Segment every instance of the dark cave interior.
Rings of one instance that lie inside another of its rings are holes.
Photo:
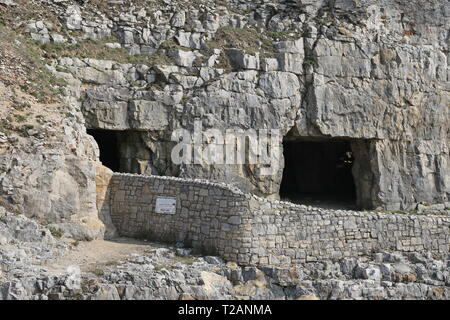
[[[288,200],[296,203],[320,205],[328,207],[343,207],[354,206],[356,199],[356,191],[352,171],[353,159],[350,140],[337,140],[333,139],[325,140],[316,140],[288,139],[283,142],[283,152],[285,163],[280,191],[280,198],[283,200]]]
[[[99,147],[100,151],[100,160],[102,164],[110,169],[115,172],[120,172],[120,153],[118,139],[118,134],[120,131],[109,130],[95,129],[88,129],[87,132],[89,135],[93,136],[97,143]]]

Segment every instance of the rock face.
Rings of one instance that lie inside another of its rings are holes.
[[[108,60],[60,58],[57,65],[66,71],[60,75],[70,79],[75,88],[71,93],[82,101],[82,110],[88,128],[129,131],[137,145],[132,149],[127,142],[120,149],[123,171],[204,178],[232,183],[247,191],[274,198],[278,198],[283,166],[282,155],[275,175],[265,176],[260,173],[258,165],[238,164],[233,166],[198,164],[176,165],[170,160],[171,132],[181,128],[192,130],[196,119],[201,119],[204,129],[280,129],[282,135],[294,139],[314,138],[318,139],[343,138],[351,140],[355,161],[353,173],[360,206],[411,209],[419,203],[447,203],[449,194],[448,133],[448,13],[444,1],[430,1],[415,9],[412,2],[378,1],[347,1],[302,2],[295,5],[282,1],[268,4],[251,2],[238,4],[230,0],[228,8],[212,2],[200,10],[189,7],[189,16],[175,5],[156,7],[148,12],[137,7],[122,6],[118,16],[107,12],[96,12],[88,5],[49,5],[69,30],[81,30],[86,37],[96,40],[116,34],[118,43],[108,43],[111,48],[124,47],[132,54],[156,53],[168,59],[148,64],[120,63]],[[50,166],[58,177],[53,183],[53,175],[42,173],[48,181],[40,183],[40,192],[28,195],[26,200],[13,200],[35,208],[40,214],[69,215],[85,204],[74,196],[73,190],[84,183],[84,190],[93,190],[93,166],[81,164],[79,158],[53,155],[46,155],[54,164],[41,165],[39,159],[26,159],[41,169]],[[60,42],[47,21],[29,21],[26,30],[40,42]],[[69,208],[62,208],[63,204],[47,205],[58,197],[46,200],[54,190],[71,199]],[[3,162],[5,171],[11,170],[12,160]],[[66,163],[79,173],[61,170]],[[3,180],[4,194],[12,184]],[[75,136],[84,129],[71,126]],[[271,36],[258,40],[258,34]],[[222,46],[223,37],[228,42]]]
[[[201,121],[203,130],[281,130],[273,144],[281,145],[282,141],[331,141],[338,139],[350,142],[354,158],[353,179],[356,186],[357,205],[362,208],[413,209],[425,204],[449,205],[449,166],[448,11],[445,0],[421,1],[304,1],[293,3],[289,1],[247,1],[205,2],[201,7],[175,2],[171,5],[160,3],[149,9],[127,2],[112,4],[114,10],[88,3],[81,5],[45,0],[46,5],[68,32],[64,37],[49,21],[24,21],[25,29],[37,42],[71,46],[89,41],[98,41],[98,45],[112,51],[125,49],[131,56],[124,59],[99,60],[100,56],[87,52],[59,57],[52,67],[55,73],[70,83],[67,97],[83,115],[76,127],[70,124],[66,136],[81,137],[85,128],[121,131],[117,134],[120,171],[208,179],[234,184],[244,191],[271,198],[279,198],[285,162],[281,153],[273,157],[276,164],[273,174],[264,174],[263,164],[174,163],[171,158],[173,131],[184,129],[193,132],[196,121]],[[83,190],[93,190],[94,182],[93,164],[83,164],[83,150],[73,157],[52,155],[52,172],[57,172],[58,178],[42,173],[48,181],[40,183],[39,192],[31,192],[25,201],[24,194],[16,196],[17,206],[38,208],[39,214],[69,215],[85,205],[95,211],[94,202],[84,203]],[[50,209],[58,197],[45,200],[55,189],[70,200],[69,208],[54,204],[56,210]],[[3,178],[3,195],[13,186]],[[69,164],[79,172],[64,172],[65,163]],[[26,159],[43,169],[49,165],[39,165],[39,159]],[[6,171],[11,169],[11,160],[3,161]],[[211,142],[205,136],[201,149]],[[76,143],[91,144],[86,137]],[[223,150],[226,144],[214,141]],[[87,159],[95,159],[90,150]],[[86,149],[78,144],[77,150]]]
[[[84,132],[84,136],[79,133],[83,131],[82,127],[77,128],[80,132],[76,132],[70,123],[60,129],[66,130],[64,140],[46,143],[42,139],[31,137],[8,143],[7,150],[0,154],[0,191],[2,203],[16,212],[24,213],[30,217],[57,224],[72,223],[78,224],[83,219],[92,219],[92,223],[101,223],[97,218],[97,210],[95,204],[96,189],[95,184],[95,158],[92,140]],[[78,226],[92,235],[86,238],[95,238],[102,237],[102,230],[105,228],[100,226],[93,228],[97,231],[87,231],[90,227],[86,226]],[[91,152],[91,158],[84,153]]]
[[[112,238],[117,235],[116,229],[111,219],[110,212],[109,200],[110,196],[110,191],[109,186],[113,173],[110,169],[97,163],[96,172],[96,182],[97,208],[100,220],[104,223],[105,227],[104,239]]]
[[[52,223],[55,229],[59,229],[66,235],[81,239],[89,239],[102,238],[105,230],[103,223],[99,220],[96,205],[96,164],[98,157],[98,147],[92,137],[87,135],[78,101],[67,96],[64,101],[49,105],[38,103],[35,98],[16,89],[6,88],[0,81],[0,104],[6,106],[0,110],[2,125],[14,123],[14,119],[10,114],[21,105],[28,110],[24,119],[33,123],[30,128],[24,127],[20,130],[10,130],[0,134],[0,204],[12,211],[48,223]]]
[[[89,129],[120,130],[133,135],[134,147],[124,146],[120,147],[121,171],[211,179],[233,184],[245,191],[278,199],[284,164],[283,155],[279,155],[278,166],[273,175],[261,174],[262,165],[242,164],[228,165],[190,164],[178,165],[171,162],[172,132],[178,129],[193,130],[195,121],[201,119],[203,129],[279,129],[282,138],[292,140],[317,139],[325,141],[336,138],[350,141],[355,159],[353,170],[358,206],[368,208],[415,209],[419,203],[448,204],[450,194],[448,132],[449,117],[448,50],[449,10],[446,1],[341,1],[304,1],[293,3],[288,1],[258,2],[227,1],[227,6],[209,1],[200,9],[189,6],[182,10],[177,1],[172,5],[157,5],[150,10],[121,4],[115,12],[96,11],[88,4],[81,6],[71,5],[65,11],[58,7],[68,29],[83,31],[86,37],[96,40],[115,35],[118,41],[107,46],[126,48],[130,54],[151,54],[152,62],[145,64],[90,59],[60,58],[57,65],[83,83],[81,91],[82,111]]]

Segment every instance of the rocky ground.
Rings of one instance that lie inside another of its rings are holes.
[[[435,260],[432,256],[415,253],[404,255],[391,252],[382,252],[356,259],[344,259],[336,261],[324,261],[280,268],[240,266],[232,262],[226,262],[216,256],[197,256],[180,243],[173,246],[122,238],[108,241],[98,240],[87,242],[61,238],[57,231],[20,215],[13,215],[0,207],[0,299],[10,300],[21,299],[84,299],[186,299],[292,299],[307,300],[330,299],[450,299],[450,261]]]

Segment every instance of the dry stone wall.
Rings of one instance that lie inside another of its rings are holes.
[[[121,235],[133,237],[144,237],[154,240],[173,242],[181,242],[205,253],[213,252],[225,256],[230,256],[230,245],[240,247],[241,226],[236,221],[249,207],[248,197],[236,190],[231,189],[216,183],[211,183],[204,181],[187,180],[169,177],[155,177],[126,174],[114,174],[109,186],[111,218]],[[159,214],[154,212],[157,196],[176,197],[176,214]]]
[[[360,211],[328,210],[297,205],[283,202],[263,201],[252,200],[245,221],[251,227],[242,235],[243,247],[249,249],[245,255],[238,255],[237,259],[243,263],[268,264],[272,265],[311,262],[320,261],[326,259],[338,259],[346,257],[354,257],[382,251],[415,252],[431,252],[444,258],[449,253],[449,236],[450,218],[440,216],[426,216]]]
[[[228,260],[236,261],[244,265],[265,265],[276,266],[361,256],[383,251],[406,252],[427,252],[445,259],[449,253],[450,233],[450,218],[446,216],[432,215],[422,216],[375,212],[361,212],[323,209],[264,199],[248,194],[243,193],[226,185],[199,180],[192,180],[169,177],[147,176],[127,174],[114,174],[109,185],[109,206],[112,220],[121,235],[133,237],[143,237],[156,241],[181,242],[194,248],[198,252],[217,254]],[[177,198],[175,214],[161,214],[154,212],[157,196]]]

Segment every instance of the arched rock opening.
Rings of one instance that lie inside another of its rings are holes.
[[[352,150],[352,144],[350,139],[319,139],[292,137],[286,137],[283,143],[283,152],[285,164],[280,189],[280,199],[287,200],[298,203],[315,205],[332,208],[356,208],[357,202],[357,185],[352,172],[352,168],[355,161]]]
[[[87,133],[94,137],[100,149],[100,159],[101,163],[115,172],[146,174],[151,173],[151,155],[150,151],[143,141],[141,136],[141,132],[133,130],[125,130],[121,131],[117,130],[93,129],[88,129]]]

